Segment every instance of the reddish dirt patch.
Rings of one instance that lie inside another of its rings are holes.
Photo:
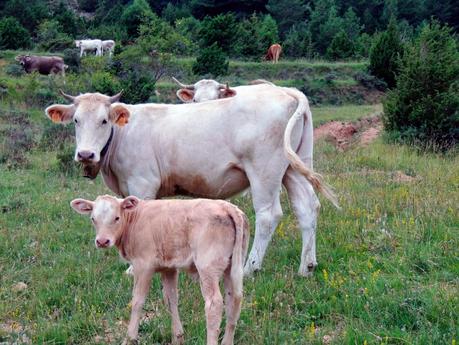
[[[341,150],[345,150],[353,143],[357,143],[360,145],[368,145],[378,137],[382,129],[381,119],[379,115],[376,115],[353,122],[332,121],[320,126],[314,130],[314,141],[323,138],[332,143],[337,148]]]

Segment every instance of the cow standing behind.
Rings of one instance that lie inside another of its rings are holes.
[[[102,47],[103,53],[104,53],[108,52],[110,57],[112,56],[115,46],[115,41],[111,40],[105,40],[103,41],[102,42]]]
[[[84,40],[75,40],[75,43],[76,47],[80,48],[80,57],[84,56],[83,55],[83,53],[86,57],[86,52],[89,51],[94,51],[96,52],[95,56],[102,56],[102,41],[99,39],[88,39]]]
[[[279,59],[280,55],[282,51],[280,44],[274,44],[270,46],[265,57],[266,60],[271,61],[274,63],[277,63]]]
[[[236,324],[240,314],[243,291],[243,266],[248,246],[249,234],[247,218],[236,206],[224,201],[203,199],[187,200],[153,200],[143,201],[133,196],[123,199],[119,199],[109,196],[99,196],[94,202],[82,199],[76,199],[71,202],[72,209],[81,214],[89,215],[96,230],[95,244],[98,248],[117,247],[121,256],[133,265],[134,281],[131,316],[128,328],[128,341],[137,339],[141,311],[148,293],[153,273],[161,272],[164,300],[169,308],[172,319],[172,344],[183,344],[183,331],[178,312],[178,269],[184,269],[198,274],[205,305],[208,345],[217,345],[222,314],[223,302],[219,286],[219,279],[224,275],[225,301],[227,318],[225,334],[221,345],[232,345]]]
[[[56,56],[43,56],[23,55],[19,55],[15,57],[16,61],[20,62],[27,74],[36,71],[43,75],[55,74],[59,74],[65,77],[65,69],[69,67],[64,63],[63,58]]]

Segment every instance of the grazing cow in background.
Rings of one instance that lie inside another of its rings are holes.
[[[115,46],[115,41],[111,40],[104,40],[103,42],[102,40],[102,45],[103,53],[109,52],[109,56],[112,56]]]
[[[39,73],[44,75],[55,74],[59,74],[65,77],[65,69],[69,67],[64,63],[63,58],[56,56],[43,56],[19,55],[15,57],[16,61],[20,62],[27,74],[36,71]]]
[[[277,63],[279,59],[282,49],[280,45],[281,44],[274,44],[270,46],[265,57],[266,60],[271,61],[274,63]]]
[[[281,184],[285,186],[302,232],[303,245],[299,274],[306,276],[311,274],[317,264],[315,247],[316,225],[320,203],[313,189],[323,193],[325,197],[337,205],[336,197],[319,175],[312,171],[304,161],[311,148],[307,146],[307,137],[313,134],[303,130],[311,118],[307,97],[295,89],[274,87],[267,84],[250,86],[239,86],[237,96],[201,103],[171,105],[167,104],[144,104],[132,105],[117,103],[121,94],[110,97],[97,93],[87,93],[75,97],[63,94],[73,104],[67,105],[52,105],[46,109],[47,116],[56,123],[75,122],[76,138],[75,160],[83,164],[85,176],[95,178],[100,170],[108,187],[117,194],[122,196],[135,195],[144,199],[153,199],[177,195],[184,195],[217,199],[226,199],[250,187],[256,216],[256,229],[253,245],[244,270],[247,275],[260,268],[268,245],[282,214],[280,199]]]
[[[135,284],[133,290],[131,317],[128,328],[127,341],[137,340],[140,316],[145,300],[148,294],[153,273],[161,272],[164,299],[172,316],[172,344],[182,344],[184,340],[183,330],[178,311],[178,269],[184,269],[198,274],[205,306],[208,345],[217,345],[223,308],[223,300],[219,286],[219,280],[224,275],[225,298],[227,321],[222,345],[232,345],[236,324],[240,314],[243,291],[243,266],[247,252],[249,237],[249,226],[245,214],[235,206],[225,201],[204,199],[186,200],[152,200],[144,201],[132,196],[122,199],[118,199],[107,195],[98,197],[94,202],[82,199],[76,199],[71,202],[72,209],[81,214],[89,215],[96,230],[95,244],[98,248],[117,247],[121,256],[132,264]]]
[[[96,52],[95,56],[102,56],[102,41],[99,39],[86,39],[84,40],[75,40],[75,43],[76,47],[80,48],[80,57],[87,54],[85,53],[88,51],[94,51]]]

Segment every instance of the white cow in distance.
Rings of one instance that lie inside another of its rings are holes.
[[[96,56],[102,56],[103,53],[102,42],[100,39],[86,39],[84,40],[75,40],[75,43],[76,47],[80,48],[80,57],[87,54],[85,53],[88,51],[96,51]]]
[[[100,170],[107,186],[118,195],[124,196],[133,195],[145,199],[153,199],[177,195],[225,199],[243,191],[250,186],[256,218],[256,229],[252,248],[244,270],[247,275],[260,268],[268,245],[282,214],[280,199],[281,185],[285,186],[293,209],[299,221],[303,243],[299,274],[306,276],[311,274],[317,264],[316,257],[316,226],[320,203],[313,189],[322,193],[328,199],[337,205],[336,197],[319,175],[304,163],[303,157],[307,157],[311,148],[307,147],[311,115],[307,99],[304,94],[295,89],[274,87],[268,84],[250,86],[239,86],[237,96],[208,102],[188,104],[145,104],[131,105],[118,103],[121,94],[111,97],[96,93],[87,93],[75,97],[63,94],[73,104],[67,105],[52,105],[46,109],[46,115],[56,123],[75,122],[76,144],[75,160],[82,163],[87,177],[95,178]]]
[[[111,40],[104,40],[102,41],[102,45],[103,53],[104,53],[108,52],[110,57],[112,56],[115,46],[115,41]]]

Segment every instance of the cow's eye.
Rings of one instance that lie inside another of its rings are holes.
[[[120,218],[121,217],[116,217],[115,220],[115,222],[118,222]]]
[[[94,217],[91,217],[91,221],[94,223],[95,222]]]
[[[102,122],[103,126],[105,124],[107,124],[107,120],[104,119]]]
[[[73,122],[78,123],[78,120],[76,119],[73,120],[75,121]]]

